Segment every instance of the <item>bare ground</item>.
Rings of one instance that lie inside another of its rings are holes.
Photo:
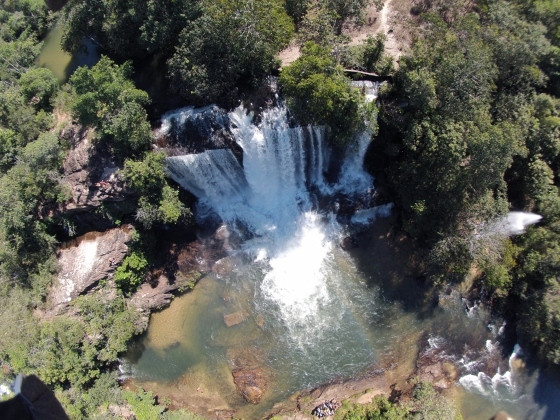
[[[386,0],[382,9],[378,11],[374,5],[370,4],[366,11],[365,18],[365,22],[362,26],[346,29],[344,33],[350,37],[350,45],[359,45],[364,43],[368,36],[374,36],[380,33],[386,34],[387,38],[385,45],[385,49],[386,53],[392,56],[398,66],[398,61],[402,54],[406,52],[410,46],[412,39],[409,29],[411,18],[410,10],[412,6],[412,0]],[[300,57],[300,50],[298,45],[293,44],[288,47],[279,53],[278,57],[282,63],[282,67],[288,65]]]

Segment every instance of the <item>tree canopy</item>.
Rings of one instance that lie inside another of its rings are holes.
[[[275,67],[275,54],[288,44],[293,31],[293,25],[283,6],[283,2],[278,0],[266,0],[257,2],[248,0],[229,1],[215,0],[205,2],[202,15],[181,31],[173,56],[169,60],[170,74],[177,91],[187,98],[199,102],[214,102],[231,104],[238,95],[238,88],[255,87],[260,80]]]
[[[132,66],[130,62],[118,65],[104,55],[93,68],[81,67],[71,76],[70,83],[75,92],[71,105],[74,114],[82,125],[95,127],[97,134],[121,159],[126,156],[136,156],[148,149],[152,141],[151,128],[147,118],[147,114],[143,106],[150,101],[147,93],[135,87],[134,83],[130,79]]]
[[[330,55],[329,50],[313,43],[307,43],[302,49],[302,55],[293,63],[282,70],[279,80],[283,88],[288,107],[300,124],[316,124],[329,126],[333,133],[335,140],[343,143],[352,137],[352,135],[364,129],[366,120],[375,121],[366,113],[373,110],[366,106],[364,99],[357,88],[352,87],[344,74],[343,69]]]

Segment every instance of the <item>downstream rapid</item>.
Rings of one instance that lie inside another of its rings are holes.
[[[458,370],[455,387],[462,406],[468,411],[467,402],[477,398],[477,409],[465,418],[487,418],[503,407],[521,418],[531,412],[532,418],[544,418],[543,409],[528,395],[524,384],[534,387],[535,378],[528,376],[501,355],[499,328],[491,327],[490,318],[482,309],[468,309],[458,294],[443,294],[437,303],[426,299],[421,283],[408,268],[406,251],[402,255],[394,249],[387,225],[371,223],[390,215],[391,203],[377,204],[372,177],[361,168],[371,136],[363,132],[345,157],[328,147],[328,131],[322,127],[291,127],[284,107],[265,110],[258,125],[242,107],[221,119],[243,151],[242,161],[227,148],[167,158],[169,174],[177,183],[197,196],[198,223],[221,225],[218,233],[227,256],[216,262],[212,271],[200,281],[193,292],[175,300],[169,309],[153,315],[148,333],[131,351],[124,369],[142,385],[176,401],[194,394],[217,409],[234,407],[237,417],[261,418],[275,404],[297,391],[396,363],[411,372],[418,352],[452,362]],[[257,405],[245,403],[232,381],[232,372],[242,364],[257,372],[265,385]],[[198,109],[186,108],[164,116],[162,131],[197,117]],[[359,239],[359,248],[344,250],[340,245],[349,236]],[[491,378],[497,374],[506,378],[494,393]]]

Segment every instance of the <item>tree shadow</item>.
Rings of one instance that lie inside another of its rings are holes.
[[[369,286],[377,286],[381,288],[383,297],[388,301],[398,303],[405,312],[416,313],[419,319],[424,319],[432,316],[433,312],[437,307],[438,300],[433,287],[427,280],[424,272],[423,257],[412,239],[396,229],[394,217],[379,219],[366,229],[354,235],[352,239],[355,247],[348,251],[355,262],[360,272],[369,273],[367,280]]]

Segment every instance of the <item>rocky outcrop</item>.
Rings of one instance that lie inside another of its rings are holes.
[[[243,311],[238,311],[236,312],[224,315],[224,322],[228,328],[242,323],[247,319],[248,315]]]
[[[265,418],[269,418],[277,416],[284,419],[309,419],[314,409],[328,401],[334,400],[339,401],[347,400],[359,404],[368,404],[378,395],[390,396],[392,387],[387,381],[387,377],[391,376],[391,372],[375,369],[373,369],[361,376],[348,380],[335,380],[328,384],[296,393],[287,399],[274,405],[272,409],[268,412]]]
[[[258,404],[266,391],[267,386],[271,372],[266,368],[264,363],[261,361],[256,349],[250,349],[244,348],[242,349],[233,349],[228,352],[228,358],[232,365],[232,373],[233,379],[238,391],[246,401],[252,404]]]
[[[69,303],[78,296],[87,292],[96,286],[100,280],[112,277],[115,269],[127,253],[127,243],[131,240],[132,231],[131,227],[127,225],[120,228],[112,229],[103,233],[97,232],[91,232],[77,238],[65,244],[58,252],[58,260],[61,268],[57,278],[48,295],[48,305],[52,312],[59,313],[66,309]]]
[[[416,379],[422,382],[429,382],[435,387],[441,389],[447,389],[453,386],[454,382],[458,379],[458,373],[456,367],[446,355],[444,350],[440,347],[429,344],[426,337],[424,340],[423,350],[419,353],[416,365]]]
[[[92,144],[87,132],[78,131],[77,127],[71,126],[61,136],[72,139],[74,146],[68,154],[63,164],[63,173],[62,184],[71,193],[71,199],[64,204],[63,211],[67,213],[88,211],[99,206],[105,201],[124,201],[124,183],[118,173],[118,166],[107,156],[103,156]]]
[[[162,117],[162,127],[156,131],[156,140],[159,147],[165,150],[169,156],[174,156],[195,153],[201,153],[207,150],[230,148],[239,159],[242,153],[229,128],[230,121],[226,111],[214,105],[201,108],[189,107],[170,112]]]
[[[154,310],[163,308],[169,305],[174,296],[173,293],[178,288],[176,284],[170,283],[166,275],[160,275],[156,282],[142,284],[129,301],[130,305],[134,307],[140,315],[135,322],[138,331],[144,331],[148,326],[150,313]]]

